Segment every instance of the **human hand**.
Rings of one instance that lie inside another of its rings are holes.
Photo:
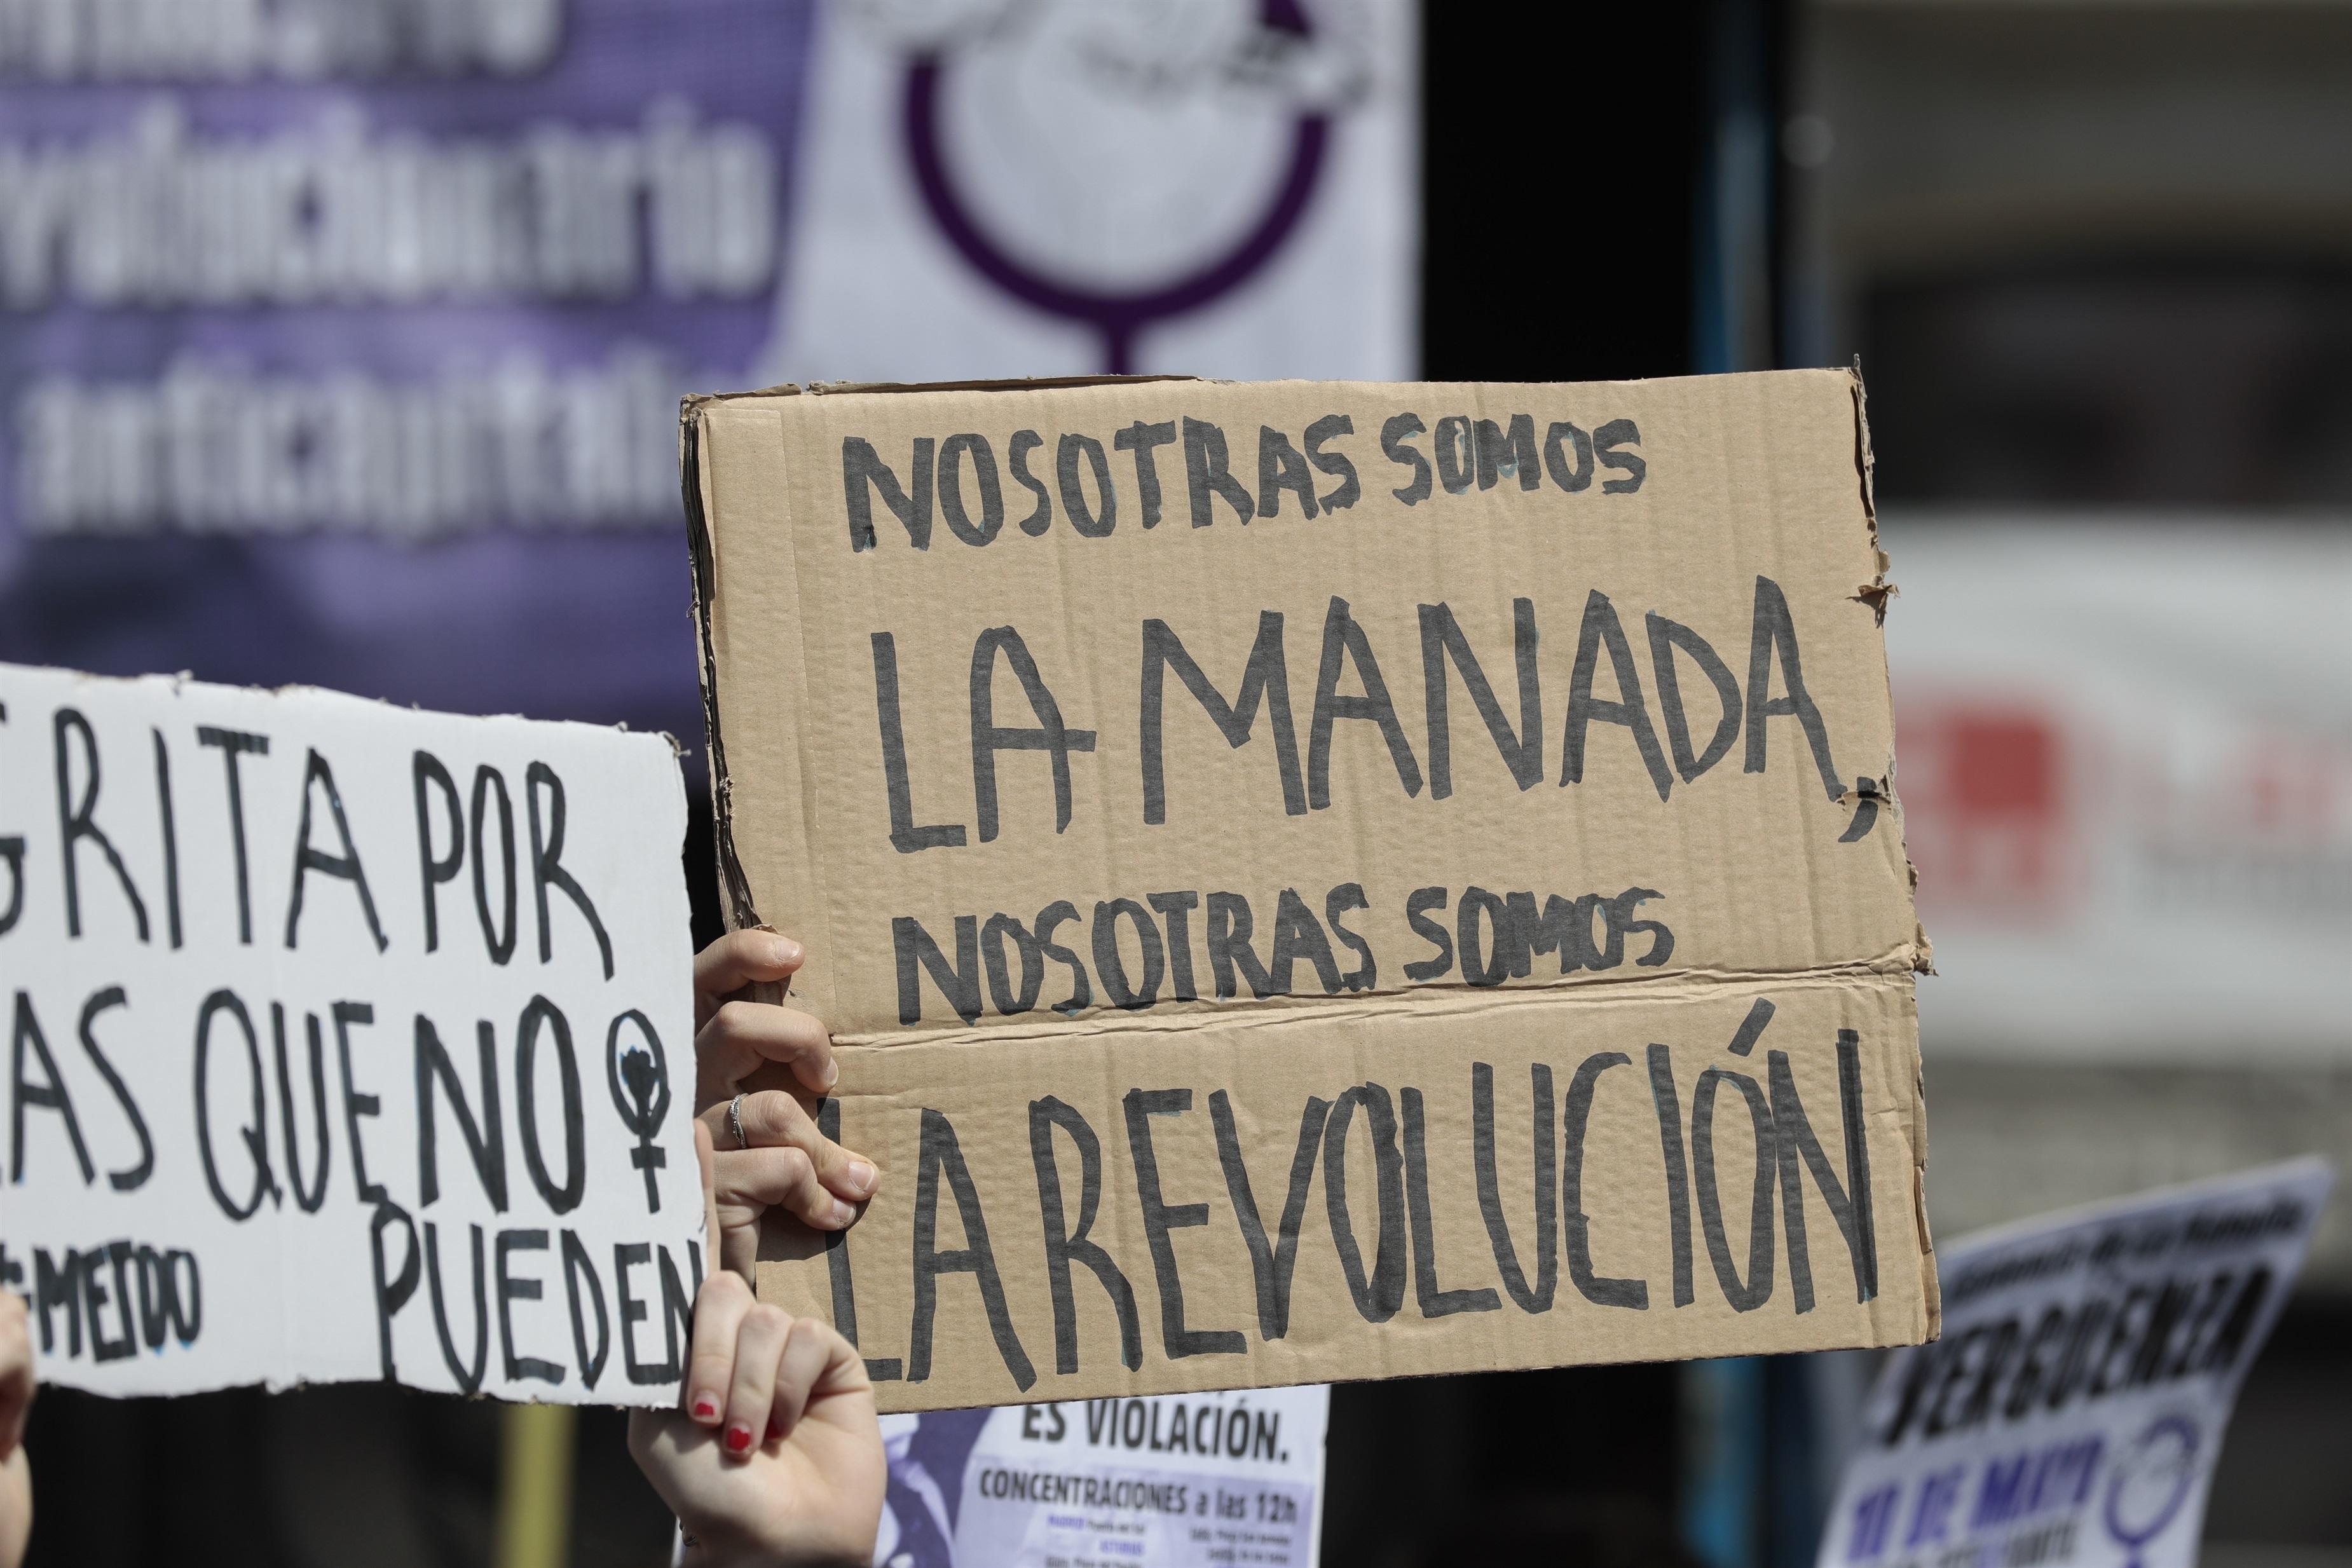
[[[681,1522],[690,1564],[869,1564],[872,1559],[887,1484],[887,1465],[870,1385],[856,1351],[827,1325],[756,1301],[741,1277],[720,1269],[708,1276],[698,1297],[683,1398],[687,1411],[633,1411],[628,1441],[639,1467]],[[695,1135],[708,1184],[712,1155],[707,1129],[698,1126]]]
[[[780,1205],[814,1228],[835,1231],[848,1226],[879,1185],[877,1166],[824,1137],[799,1097],[782,1091],[742,1092],[742,1082],[770,1062],[784,1063],[809,1091],[821,1095],[838,1079],[828,1035],[821,1020],[797,1009],[751,1000],[740,994],[753,983],[787,981],[804,958],[800,944],[772,933],[748,929],[730,934],[705,948],[697,959],[697,1116],[718,1152],[709,1186],[716,1201],[719,1264],[750,1281],[758,1246],[760,1221],[767,1207]]]
[[[0,1568],[17,1568],[25,1554],[31,1524],[32,1500],[28,1458],[22,1440],[37,1382],[26,1302],[23,1297],[0,1290]]]

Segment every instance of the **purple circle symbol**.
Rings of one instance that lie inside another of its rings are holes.
[[[1055,278],[1016,261],[986,235],[958,193],[946,165],[940,105],[949,64],[935,52],[911,60],[905,81],[904,124],[908,154],[926,208],[959,254],[995,287],[1040,310],[1092,326],[1102,335],[1107,371],[1117,375],[1133,372],[1135,337],[1149,324],[1198,308],[1230,292],[1265,266],[1295,231],[1308,204],[1328,150],[1330,117],[1321,110],[1299,113],[1292,126],[1289,161],[1271,202],[1247,235],[1223,256],[1169,283],[1138,293],[1118,293]],[[1260,22],[1266,29],[1308,37],[1313,28],[1298,0],[1261,0]]]

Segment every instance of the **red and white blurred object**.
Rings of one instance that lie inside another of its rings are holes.
[[[1898,792],[1940,977],[1921,986],[1922,1040],[1930,1052],[2148,1062],[2313,1062],[2352,1058],[2352,528],[2320,523],[2114,522],[2062,515],[2029,519],[1911,515],[1885,529],[1901,591],[1885,625],[1898,727]]]

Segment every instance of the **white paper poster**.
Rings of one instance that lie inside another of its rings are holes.
[[[1317,1563],[1329,1390],[1320,1385],[1201,1395],[1056,1403],[883,1417],[890,1467],[887,1506],[877,1553],[877,1568],[1203,1568],[1230,1564],[1310,1568]]]
[[[1874,1389],[1822,1546],[1821,1568],[2194,1568],[2209,1485],[2239,1387],[2290,1294],[2335,1175],[2324,1162],[2307,1158],[1990,1230],[1939,1248],[1945,1319],[1939,1341],[1893,1354]]]
[[[423,714],[316,690],[261,691],[0,665],[0,998],[9,1062],[0,1124],[0,1285],[28,1297],[44,1380],[113,1395],[177,1394],[229,1385],[392,1378],[420,1388],[562,1402],[673,1403],[702,1255],[703,1209],[690,1131],[693,1038],[682,782],[667,739],[583,726]]]
[[[1419,183],[1414,7],[1400,0],[835,0],[820,10],[783,271],[774,373],[778,380],[912,381],[1163,370],[1233,378],[1405,379],[1417,366]]]

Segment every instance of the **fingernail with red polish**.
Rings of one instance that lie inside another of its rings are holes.
[[[750,1449],[753,1441],[752,1434],[749,1427],[739,1423],[729,1427],[724,1435],[725,1447],[731,1453],[741,1455]]]
[[[715,1421],[719,1414],[719,1408],[714,1396],[706,1394],[697,1396],[692,1406],[693,1416],[697,1420],[706,1422]]]
[[[779,1420],[772,1416],[767,1427],[767,1441],[773,1442],[782,1438],[786,1434],[783,1427]]]

